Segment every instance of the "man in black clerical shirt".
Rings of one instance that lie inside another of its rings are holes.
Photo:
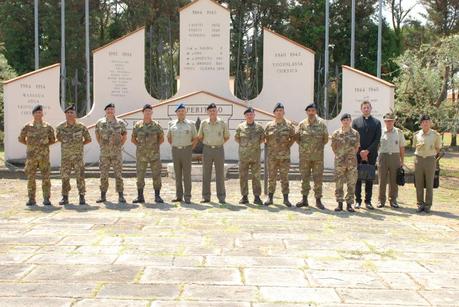
[[[358,131],[360,135],[360,147],[357,155],[358,163],[366,162],[372,165],[376,164],[380,139],[382,131],[381,130],[381,125],[380,121],[371,115],[372,106],[369,101],[363,101],[361,104],[361,108],[362,116],[355,119],[352,124],[352,128]],[[373,180],[365,180],[365,204],[366,208],[372,210],[374,209],[371,203],[373,183]],[[361,192],[362,188],[362,181],[358,179],[355,191],[356,201],[355,209],[361,208],[362,198]]]

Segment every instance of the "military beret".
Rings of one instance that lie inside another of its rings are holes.
[[[145,104],[142,109],[142,112],[146,110],[147,109],[148,109],[152,110],[152,106],[149,104]]]
[[[278,102],[275,106],[273,112],[274,112],[278,109],[280,109],[278,108],[284,109],[284,105],[280,102]]]
[[[175,111],[176,112],[181,109],[185,109],[186,108],[184,103],[181,103],[177,105]]]
[[[386,113],[383,117],[383,119],[387,121],[391,121],[396,119],[395,114],[391,113]]]
[[[38,111],[43,111],[43,106],[39,104],[35,106],[34,107],[32,110],[32,114]]]
[[[105,111],[107,108],[115,108],[115,104],[111,103],[107,104],[104,108]]]
[[[341,121],[345,120],[346,119],[351,119],[351,115],[348,113],[346,113],[341,116]]]
[[[76,111],[76,108],[74,104],[71,105],[66,108],[65,107],[64,113],[68,112],[69,111]]]
[[[427,120],[431,120],[430,116],[426,114],[422,115],[421,115],[419,120],[420,124],[421,122]]]
[[[308,105],[308,107],[307,105],[305,109],[306,111],[311,108],[317,109],[317,107],[315,103],[312,103]]]
[[[243,114],[245,115],[245,114],[254,112],[254,109],[252,107],[248,107],[244,112]]]
[[[215,104],[216,103],[210,103],[207,108],[207,110],[215,108],[217,108]]]

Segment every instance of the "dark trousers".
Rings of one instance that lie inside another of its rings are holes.
[[[361,204],[362,200],[362,185],[364,182],[365,186],[365,203],[367,203],[371,202],[372,197],[373,185],[373,180],[357,180],[356,185],[355,192],[356,202]],[[376,165],[376,163],[377,155],[371,155],[371,153],[368,157],[368,164],[372,165]],[[360,164],[362,161],[359,154],[357,156],[358,163]]]

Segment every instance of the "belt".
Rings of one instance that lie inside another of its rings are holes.
[[[191,145],[186,145],[188,146],[173,146],[173,148],[177,149],[181,149],[179,150],[184,149],[191,147]]]
[[[224,146],[222,145],[204,145],[206,146],[213,149],[220,148]]]
[[[388,153],[380,153],[380,155],[392,155],[395,154],[393,155],[397,154],[401,154],[398,152],[390,152]]]

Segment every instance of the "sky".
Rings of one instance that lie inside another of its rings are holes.
[[[402,0],[402,5],[404,9],[408,9],[414,6],[414,7],[410,14],[409,15],[409,19],[412,19],[419,20],[423,23],[425,22],[425,18],[420,15],[426,12],[423,6],[424,5],[419,4],[419,0]],[[383,13],[385,17],[389,23],[390,25],[391,16],[389,8],[388,9],[387,4]]]

